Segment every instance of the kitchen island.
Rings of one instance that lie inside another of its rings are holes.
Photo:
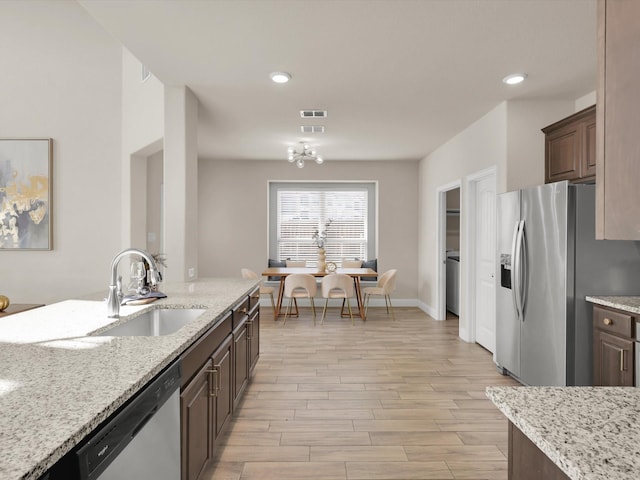
[[[620,387],[487,387],[487,395],[517,429],[525,436],[571,480],[637,480],[640,476],[640,419],[637,412],[640,401],[640,389]],[[511,473],[511,456],[514,452],[509,452]]]
[[[102,299],[65,301],[0,319],[0,469],[0,478],[4,480],[36,479],[91,432],[228,313],[237,302],[248,295],[258,284],[256,280],[228,279],[204,279],[187,283],[161,284],[161,289],[168,297],[146,306],[123,306],[120,310],[120,319],[108,318],[106,302]],[[153,337],[130,337],[94,336],[113,324],[121,323],[141,312],[158,307],[167,308],[204,308],[206,312],[173,334]]]

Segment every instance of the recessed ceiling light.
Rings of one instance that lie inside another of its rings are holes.
[[[291,79],[291,75],[285,72],[274,72],[270,74],[271,79],[276,83],[286,83]]]
[[[512,85],[518,84],[522,82],[527,78],[527,74],[525,73],[515,73],[517,74],[512,74],[505,77],[504,77],[502,81],[507,84]]]

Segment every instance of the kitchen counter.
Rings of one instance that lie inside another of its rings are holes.
[[[178,357],[198,338],[228,312],[233,305],[259,284],[256,280],[230,279],[203,279],[189,283],[161,284],[160,288],[168,297],[144,306],[122,306],[120,312],[121,319],[108,318],[106,302],[102,300],[70,300],[5,317],[0,320],[0,479],[5,480],[37,478],[123,404],[160,371]],[[173,334],[156,337],[127,337],[91,336],[112,324],[120,323],[137,313],[159,307],[172,308],[204,308],[208,311]]]
[[[634,313],[640,314],[640,296],[586,296],[586,301],[593,303]]]
[[[637,412],[640,401],[640,389],[630,387],[487,387],[487,395],[509,420],[525,434],[545,455],[573,480],[637,480],[640,475],[640,417]]]

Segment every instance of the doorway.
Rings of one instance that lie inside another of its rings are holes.
[[[461,284],[460,253],[461,231],[460,227],[461,211],[461,183],[459,180],[443,186],[438,189],[438,274],[436,319],[443,320],[450,318],[458,318],[460,314],[460,288]]]

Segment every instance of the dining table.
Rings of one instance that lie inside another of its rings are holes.
[[[308,274],[317,277],[322,277],[333,274],[344,274],[352,277],[354,281],[354,287],[358,308],[359,315],[362,320],[366,320],[365,310],[364,308],[361,287],[361,281],[363,277],[370,278],[377,278],[378,275],[376,271],[370,268],[338,268],[332,272],[320,271],[314,267],[269,267],[262,272],[262,276],[268,277],[279,277],[279,287],[274,317],[276,320],[281,314],[281,309],[284,292],[284,283],[287,276],[293,274]]]

